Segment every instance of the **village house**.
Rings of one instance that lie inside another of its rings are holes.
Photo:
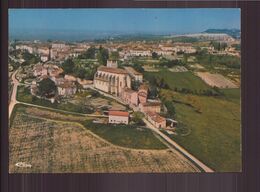
[[[37,52],[40,56],[41,55],[45,56],[50,54],[50,50],[49,47],[38,47]]]
[[[34,52],[34,48],[31,46],[20,44],[22,45],[17,45],[16,44],[15,49],[20,50],[27,50],[28,52],[32,54]]]
[[[65,74],[64,79],[70,81],[75,81],[73,82],[77,81],[77,78],[72,75],[66,75]]]
[[[40,64],[36,64],[38,65],[35,65],[33,70],[33,74],[35,77],[40,76],[44,76],[48,74],[48,72],[47,68]]]
[[[153,51],[155,52],[159,55],[162,56],[166,56],[173,55],[173,51],[161,50],[156,49],[156,50]]]
[[[131,56],[152,56],[152,54],[150,50],[145,50],[133,49],[135,50],[130,50],[129,52]]]
[[[66,81],[61,84],[57,85],[58,93],[58,95],[64,96],[68,96],[73,95],[76,93],[77,89],[77,88],[74,82]]]
[[[92,80],[89,80],[77,78],[77,82],[84,88],[87,88],[94,83],[93,82]]]
[[[170,44],[160,44],[158,47],[163,51],[170,51],[170,52],[174,51],[174,49],[172,45]]]
[[[140,103],[139,106],[141,112],[145,113],[149,112],[153,112],[160,113],[161,111],[161,103],[159,102],[147,102],[145,103]]]
[[[62,50],[66,48],[66,45],[63,43],[53,43],[52,46],[53,49],[61,49]]]
[[[129,74],[134,81],[137,81],[142,83],[143,81],[143,74],[136,71],[134,68],[130,67],[124,67],[125,69]]]
[[[157,128],[166,128],[166,118],[165,118],[161,116],[157,113],[153,112],[147,112],[146,114],[147,120]]]
[[[123,101],[131,106],[131,105],[138,106],[138,92],[128,88],[124,88],[122,92],[121,98]]]
[[[109,123],[114,124],[129,124],[129,112],[123,111],[109,111],[108,116],[109,114]]]
[[[50,65],[48,68],[48,75],[51,77],[56,77],[60,75],[62,72],[63,74],[63,69],[55,65]]]
[[[47,62],[49,59],[49,55],[41,55],[40,58],[42,62]]]
[[[148,92],[148,86],[143,84],[141,85],[140,86],[138,90],[138,99],[140,103],[146,103],[147,102]]]

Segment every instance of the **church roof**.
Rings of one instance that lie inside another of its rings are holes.
[[[100,66],[97,71],[105,72],[119,74],[128,74],[126,70],[118,68],[107,67],[105,66]]]

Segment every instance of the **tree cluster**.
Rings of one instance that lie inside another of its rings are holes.
[[[38,90],[38,94],[43,97],[49,98],[55,96],[57,89],[57,88],[55,84],[51,79],[47,78],[42,80],[39,83]]]

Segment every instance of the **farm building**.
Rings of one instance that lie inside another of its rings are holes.
[[[109,123],[114,124],[128,124],[129,122],[129,113],[125,111],[109,111],[108,116],[109,114]]]
[[[140,102],[139,107],[141,111],[141,112],[145,113],[150,112],[160,113],[161,111],[161,103],[159,102],[148,102],[144,103],[141,103]]]
[[[130,105],[138,106],[138,92],[133,90],[129,88],[124,88],[122,94],[122,96],[121,97],[124,102]]]
[[[158,114],[159,113],[152,112],[148,112],[146,113],[147,119],[150,123],[151,123],[157,128],[165,128],[166,126],[166,119]]]

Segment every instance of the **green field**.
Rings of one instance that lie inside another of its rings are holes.
[[[242,90],[238,89],[221,89],[221,90],[224,94],[226,99],[230,101],[232,101],[238,104],[240,104],[240,97],[241,99],[240,95],[240,91]]]
[[[233,172],[241,170],[241,153],[240,149],[241,139],[241,130],[240,103],[238,102],[239,96],[239,89],[235,90],[225,90],[226,98],[218,98],[202,96],[188,95],[181,94],[171,91],[164,90],[160,93],[168,100],[178,100],[178,103],[174,102],[174,104],[176,111],[176,120],[190,130],[190,134],[186,136],[176,135],[178,136],[169,136],[180,144],[196,157],[213,169],[218,172]]]
[[[193,74],[194,73],[188,72],[172,72],[165,69],[158,72],[146,72],[144,73],[144,77],[147,81],[151,82],[151,79],[155,77],[156,78],[161,79],[162,77],[167,84],[168,84],[169,88],[173,90],[176,88],[180,89],[184,88],[192,90],[206,90],[211,88],[206,84],[198,77]]]
[[[115,125],[99,124],[93,123],[90,121],[85,121],[83,124],[85,127],[106,140],[116,145],[124,147],[139,149],[166,149],[167,147],[157,138],[155,136],[149,129],[144,128],[140,128],[136,126],[126,125]]]

